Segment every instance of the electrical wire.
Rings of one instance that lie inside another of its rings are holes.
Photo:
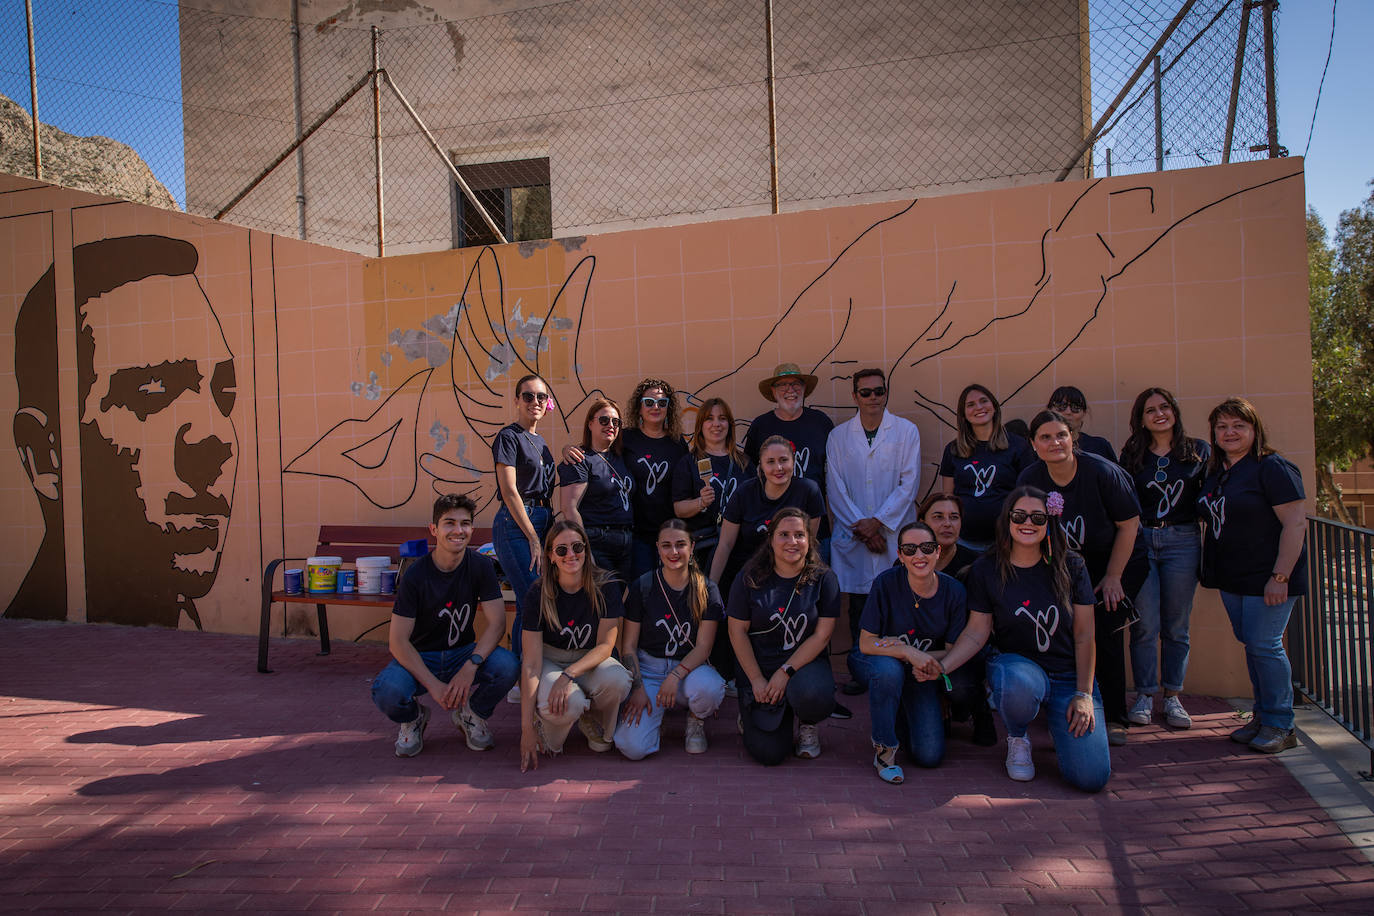
[[[1338,0],[1333,0],[1331,35],[1329,41],[1328,50],[1319,85],[1309,130],[1309,134],[1304,152],[1304,159],[1310,149],[1319,105],[1325,78],[1328,70],[1334,44],[1334,36],[1336,28],[1336,12]]]

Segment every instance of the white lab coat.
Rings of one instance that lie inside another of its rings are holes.
[[[875,575],[892,566],[897,555],[897,533],[902,526],[916,519],[915,499],[921,475],[919,430],[912,422],[885,411],[874,442],[870,448],[858,415],[832,429],[827,441],[827,497],[835,522],[831,546],[832,566],[844,593],[868,594]],[[861,519],[872,517],[883,523],[888,548],[881,555],[872,552],[852,534],[850,526]]]

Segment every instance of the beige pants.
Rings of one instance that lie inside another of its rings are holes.
[[[540,720],[545,744],[554,753],[561,752],[567,736],[573,725],[584,713],[590,713],[601,726],[606,741],[613,739],[620,706],[630,692],[632,681],[628,672],[615,658],[609,658],[593,669],[573,679],[573,686],[568,695],[566,707],[562,715],[555,716],[548,707],[550,692],[564,670],[585,655],[587,650],[566,650],[543,645],[542,666],[537,697],[536,716]]]

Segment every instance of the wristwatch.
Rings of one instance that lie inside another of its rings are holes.
[[[475,665],[479,667],[483,664],[485,660],[483,656],[474,652],[468,659]]]
[[[1271,576],[1278,584],[1286,584],[1290,581],[1288,576],[1278,572],[1272,572]]]
[[[786,673],[790,680],[796,673],[796,669],[790,664],[785,664],[782,669]]]

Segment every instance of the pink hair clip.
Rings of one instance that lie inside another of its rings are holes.
[[[1057,517],[1062,515],[1065,507],[1065,502],[1063,497],[1057,490],[1048,494],[1045,502],[1047,514],[1051,516]]]

